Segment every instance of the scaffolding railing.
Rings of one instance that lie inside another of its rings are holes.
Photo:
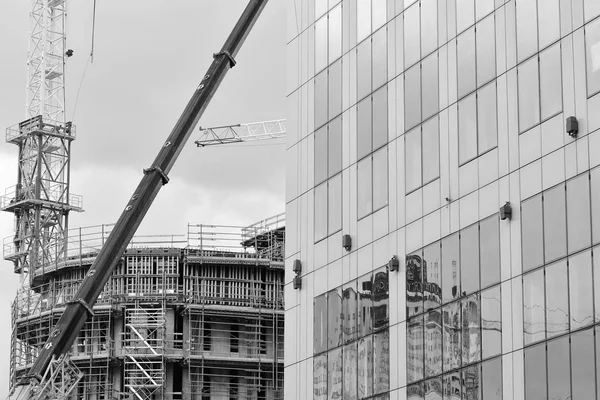
[[[285,213],[281,213],[276,215],[262,220],[248,226],[242,228],[242,236],[244,240],[249,240],[261,234],[281,228],[285,227]]]

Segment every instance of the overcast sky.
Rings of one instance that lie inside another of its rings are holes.
[[[69,2],[67,47],[76,53],[67,61],[67,118],[77,125],[77,137],[72,146],[71,192],[83,195],[84,214],[71,214],[70,227],[76,227],[115,222],[142,175],[142,169],[149,166],[211,62],[213,53],[218,51],[247,3],[247,0],[102,0],[97,2],[94,61],[85,69],[91,46],[92,0]],[[140,228],[140,233],[155,234],[185,233],[188,223],[245,225],[284,211],[284,147],[280,141],[244,145],[198,148],[193,144],[195,133],[170,173],[171,182],[163,188]],[[201,126],[214,126],[285,118],[285,0],[271,0],[237,56],[238,65],[229,72],[200,122]],[[30,0],[6,3],[0,28],[0,130],[25,120],[25,86]],[[11,262],[0,260],[0,343],[0,396],[4,397],[8,390],[10,335],[10,306],[19,284]],[[0,191],[16,183],[17,146],[0,141]],[[13,217],[10,213],[0,212],[0,239],[13,235]]]

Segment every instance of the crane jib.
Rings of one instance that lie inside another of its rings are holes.
[[[250,0],[220,52],[214,54],[214,60],[183,112],[150,168],[146,169],[140,182],[123,211],[106,242],[99,252],[74,297],[73,301],[68,304],[35,362],[20,384],[31,384],[31,380],[40,382],[54,355],[58,357],[68,352],[87,319],[93,312],[92,308],[133,236],[162,186],[168,182],[168,174],[226,73],[235,63],[235,57],[244,41],[266,4],[268,0]]]

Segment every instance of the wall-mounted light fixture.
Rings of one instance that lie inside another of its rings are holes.
[[[578,123],[577,118],[573,116],[569,116],[566,120],[566,130],[568,134],[572,137],[576,137],[578,133]]]
[[[352,247],[352,240],[350,235],[346,234],[342,236],[342,244],[343,248],[347,251],[350,251]]]
[[[299,259],[295,259],[293,263],[293,271],[296,275],[293,279],[293,285],[294,289],[300,289],[302,286],[302,279],[300,275],[301,275],[302,269],[302,264],[300,260]]]
[[[512,215],[512,208],[509,202],[506,202],[505,205],[502,206],[499,211],[501,221],[502,220],[511,219]]]
[[[299,259],[295,259],[293,263],[293,272],[297,275],[301,273],[302,271],[302,265],[300,260]]]
[[[293,288],[296,289],[301,289],[302,285],[302,278],[298,275],[293,278]]]
[[[389,260],[388,265],[388,267],[390,272],[397,271],[399,271],[399,260],[397,256],[395,255]]]

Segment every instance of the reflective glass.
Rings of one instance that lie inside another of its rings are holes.
[[[424,400],[424,385],[423,381],[413,385],[408,386],[406,390],[407,392],[407,400]]]
[[[374,359],[373,370],[374,368],[374,394],[377,394],[389,391],[390,387],[390,364],[389,341],[389,330],[386,329],[373,335]]]
[[[371,24],[371,20],[372,16],[371,11],[371,0],[356,0],[357,14],[357,42],[361,41],[370,35],[372,31]]]
[[[460,301],[457,301],[442,307],[443,329],[443,368],[445,372],[461,367],[462,341],[462,337],[461,333],[462,325],[462,320],[461,305]]]
[[[373,395],[373,336],[369,335],[358,340],[358,398],[361,399]]]
[[[357,46],[357,75],[358,87],[357,98],[360,99],[372,92],[372,64],[371,43],[371,39],[364,41]]]
[[[545,339],[545,309],[544,286],[544,272],[542,268],[532,273],[523,276],[523,317],[524,343],[527,344]]]
[[[459,36],[458,35],[457,42],[458,79],[458,97],[460,98],[476,89],[476,77],[475,36],[475,28],[471,28]]]
[[[315,237],[315,242],[321,240],[327,236],[327,208],[328,204],[327,197],[327,182],[315,187],[314,194],[314,203],[315,217],[314,221]]]
[[[329,55],[328,60],[330,64],[337,59],[342,55],[342,5],[340,4],[329,11]]]
[[[357,391],[358,371],[357,358],[358,360],[357,342],[353,342],[343,347],[343,399],[357,400]]]
[[[357,155],[359,159],[372,152],[372,138],[373,134],[372,131],[373,124],[372,123],[372,101],[370,96],[360,102],[357,106],[357,110],[358,126],[357,131],[358,135],[357,148]]]
[[[423,264],[420,251],[406,256],[406,293],[407,297],[406,301],[407,311],[407,317],[409,317],[423,312]]]
[[[320,183],[327,179],[328,175],[328,146],[327,127],[324,126],[316,131],[314,135],[314,160],[315,164],[314,175],[315,183]]]
[[[540,62],[540,83],[541,105],[541,119],[544,120],[558,113],[562,110],[562,84],[561,61],[561,52],[560,43],[559,43],[539,54]]]
[[[324,71],[315,77],[315,91],[314,96],[315,112],[314,116],[315,128],[321,127],[327,122],[328,112],[328,95],[327,91],[328,77],[328,71]]]
[[[327,355],[326,353],[319,356],[315,356],[313,360],[313,400],[327,400],[327,390],[328,374]]]
[[[328,356],[328,400],[341,398],[343,390],[343,365],[342,348],[338,348],[333,350],[329,351]]]
[[[329,99],[328,118],[329,120],[341,114],[342,110],[342,59],[330,66],[329,71],[329,93],[328,91]]]
[[[388,62],[387,57],[387,29],[383,28],[372,35],[372,57],[373,89],[377,88],[387,82],[387,66]]]
[[[467,367],[462,370],[461,373],[463,384],[463,398],[467,400],[481,400],[481,387],[480,364]]]
[[[382,26],[387,22],[387,3],[386,5],[387,0],[372,0],[372,30],[375,31]]]
[[[329,350],[342,344],[342,306],[341,287],[328,292],[328,346]]]
[[[372,104],[373,143],[373,150],[375,150],[386,144],[388,140],[388,92],[387,85],[374,92],[372,98],[373,99]]]
[[[423,159],[422,163],[423,167],[423,184],[426,184],[436,179],[440,176],[440,165],[439,132],[438,117],[436,116],[425,122],[422,126],[422,141],[423,153],[422,155]]]
[[[451,373],[443,375],[443,400],[461,400],[462,388],[460,375],[460,371],[456,371]]]
[[[600,168],[595,168],[590,172],[591,174],[590,185],[591,183],[591,201],[592,223],[592,227],[593,243],[598,244],[600,241]]]
[[[441,309],[439,308],[425,314],[425,377],[429,377],[436,376],[442,372],[442,332]]]
[[[408,193],[418,188],[422,185],[421,158],[421,129],[419,127],[405,134],[404,138],[405,142],[405,160],[406,164],[405,166],[406,192]]]
[[[462,359],[463,365],[475,362],[480,361],[481,357],[481,326],[480,299],[479,294],[474,294],[461,300],[462,316],[462,344],[463,348],[462,355]]]
[[[442,240],[442,302],[445,303],[458,298],[461,292],[460,285],[459,243],[459,234],[457,233],[447,237]]]
[[[585,26],[585,30],[587,70],[587,84],[588,96],[589,96],[600,91],[600,20],[597,20]],[[597,0],[588,0],[588,2],[595,1]]]
[[[364,336],[370,334],[373,329],[372,313],[373,303],[373,299],[372,288],[373,284],[372,275],[368,274],[359,278],[358,283],[358,326],[358,336]]]
[[[538,51],[538,31],[537,4],[536,0],[516,0],[517,39],[517,52],[519,62],[532,55]]]
[[[600,257],[596,256],[600,253],[600,246],[593,249],[595,255],[593,258],[594,287],[595,311],[595,319],[596,323],[600,322]]]
[[[572,381],[572,400],[589,399],[596,392],[595,375],[594,338],[594,333],[593,329],[588,329],[571,335],[571,359]]]
[[[538,61],[537,57],[534,57],[518,66],[518,91],[519,113],[519,130],[522,132],[540,123],[540,109],[539,86]],[[524,1],[531,1],[529,0],[521,0]]]
[[[521,207],[522,249],[522,261],[523,271],[529,270],[543,264],[543,235],[542,212],[542,198],[540,194],[534,197],[522,202]]]
[[[491,12],[494,11],[494,0],[477,0],[476,3],[476,19],[479,20]]]
[[[459,132],[459,156],[460,164],[463,164],[477,156],[478,147],[477,142],[477,130],[476,107],[476,98],[475,94],[471,94],[471,95],[462,100],[458,104]]]
[[[315,18],[318,18],[327,12],[328,8],[328,1],[326,0],[314,0],[315,16]]]
[[[437,30],[438,24],[438,19],[437,0],[421,0],[421,54],[424,56],[431,53],[433,51],[438,47],[438,34]]]
[[[477,224],[471,226],[462,230],[460,234],[460,247],[461,251],[460,255],[461,259],[461,288],[463,294],[469,294],[479,290],[480,288],[479,261],[479,228]]]
[[[548,392],[549,399],[564,400],[570,400],[571,392],[570,383],[571,385],[570,372],[570,360],[569,337],[565,336],[555,340],[549,341],[547,347]]]
[[[370,156],[358,162],[357,166],[358,172],[358,214],[358,218],[361,218],[371,213],[373,209],[372,168],[372,161]]]
[[[377,210],[388,204],[388,155],[387,146],[373,153],[373,210]]]
[[[591,219],[589,183],[589,175],[585,173],[571,180],[567,181],[567,209],[568,251],[570,254],[587,247],[591,246]]]
[[[315,32],[315,72],[319,72],[327,66],[328,62],[328,53],[327,49],[328,45],[328,27],[327,23],[328,21],[327,17],[324,17],[315,22],[314,26]]]
[[[327,145],[328,153],[328,175],[333,176],[342,170],[342,118],[338,117],[329,124],[328,133],[328,141]]]
[[[524,352],[525,364],[525,399],[547,399],[546,378],[546,368],[543,367],[546,365],[546,344],[542,342],[542,344],[526,348]]]
[[[600,15],[600,3],[596,0],[584,0],[584,6],[585,20],[586,22],[591,20],[597,16]]]
[[[387,266],[384,266],[374,271],[373,290],[373,307],[372,311],[373,327],[374,330],[379,330],[388,326],[389,326],[389,282]]]
[[[409,319],[407,323],[407,364],[406,368],[407,374],[407,381],[410,383],[423,379],[424,375],[424,319],[422,315]]]
[[[496,61],[495,50],[496,46],[495,41],[495,19],[494,15],[491,15],[478,23],[476,27],[476,41],[477,63],[477,85],[480,86],[494,78],[496,75]]]
[[[413,128],[421,122],[421,89],[420,80],[421,72],[420,65],[415,65],[404,73],[404,82],[405,90],[404,94],[405,98],[405,129],[407,130]]]
[[[497,215],[493,216],[480,222],[480,257],[481,279],[481,287],[484,288],[494,284],[500,282],[500,244],[499,223],[499,219]]]
[[[475,21],[475,0],[456,0],[456,6],[457,28],[457,32],[461,32],[465,29],[473,25]]]
[[[442,400],[442,377],[437,377],[439,378],[434,378],[424,382],[425,400]]]
[[[571,257],[570,256],[568,261],[569,265],[570,311],[571,331],[593,323],[594,322],[593,307],[593,289],[591,257],[591,251],[588,250]]]
[[[328,236],[341,230],[342,226],[342,181],[341,174],[338,174],[330,179],[328,183]]]
[[[566,207],[565,186],[563,183],[553,188],[544,192],[543,197],[544,230],[545,250],[545,261],[549,262],[565,256],[567,251]]]
[[[420,59],[420,16],[419,14],[420,8],[418,3],[405,10],[404,14],[404,58],[405,68],[406,68],[412,65]]]
[[[502,341],[501,299],[500,286],[497,286],[481,292],[481,319],[482,341],[482,358],[487,358],[501,353]]]
[[[497,113],[496,90],[496,83],[492,82],[477,92],[478,126],[478,147],[479,155],[497,146]]]
[[[314,332],[314,353],[317,354],[327,350],[327,337],[328,333],[327,320],[327,298],[326,293],[322,295],[318,296],[314,299],[314,320],[313,324]]]
[[[569,313],[568,290],[568,280],[566,260],[562,260],[554,264],[546,266],[546,292],[547,306],[546,310],[547,328],[547,333],[548,337],[556,336],[569,331]]]
[[[423,277],[424,281],[423,288],[425,302],[424,305],[426,311],[439,307],[441,304],[441,286],[442,282],[441,263],[441,251],[440,242],[436,242],[426,247],[423,251]]]
[[[438,53],[436,52],[422,61],[422,119],[424,120],[437,113],[439,109],[439,89],[438,80],[439,76],[438,71]]]
[[[539,26],[539,48],[542,49],[560,38],[560,6],[559,4],[560,0],[543,0],[543,2],[538,1],[538,20],[540,21]]]
[[[353,281],[343,286],[342,297],[342,307],[344,319],[343,320],[343,337],[345,343],[355,340],[358,336],[358,328],[357,324],[358,318],[358,302],[357,281]]]
[[[484,400],[503,400],[502,391],[502,360],[499,356],[498,358],[482,363],[482,374],[483,390],[482,392]]]

